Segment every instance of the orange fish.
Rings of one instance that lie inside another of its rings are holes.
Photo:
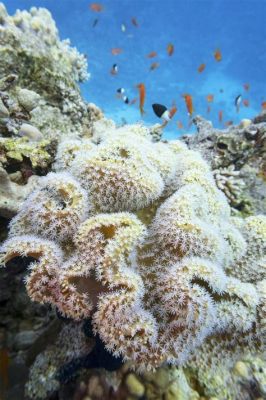
[[[173,105],[171,109],[170,110],[166,110],[167,114],[164,118],[162,114],[162,118],[164,119],[164,121],[161,126],[161,128],[164,128],[169,122],[173,117],[177,111],[177,108],[174,101],[173,104]]]
[[[157,52],[153,51],[151,52],[146,56],[149,58],[153,58],[157,56]]]
[[[181,121],[177,121],[177,125],[178,129],[183,129],[183,125]]]
[[[185,94],[181,96],[185,99],[185,101],[188,113],[191,116],[192,115],[194,111],[193,106],[192,96],[188,94]]]
[[[214,95],[210,94],[206,96],[206,99],[208,103],[209,103],[213,102],[214,98]]]
[[[9,354],[7,349],[6,348],[2,348],[1,350],[0,348],[0,381],[3,382],[2,386],[2,390],[4,393],[8,386],[9,380],[8,368],[9,366]]]
[[[222,59],[222,55],[220,50],[218,49],[216,49],[214,53],[214,57],[217,62],[220,62]]]
[[[249,107],[249,100],[248,99],[244,99],[243,102],[243,103],[245,107]]]
[[[116,55],[120,54],[123,50],[120,48],[112,48],[111,51],[112,55]]]
[[[262,109],[265,110],[266,108],[266,101],[263,101],[261,104]]]
[[[132,24],[136,27],[140,26],[139,25],[135,17],[134,16],[131,20]]]
[[[171,120],[177,111],[177,108],[175,104],[175,102],[173,102],[173,106],[172,107],[169,111],[169,117]]]
[[[144,111],[144,105],[146,93],[146,89],[144,83],[141,83],[136,86],[139,90],[139,107],[141,115],[142,116],[143,116],[145,112]]]
[[[101,12],[103,10],[103,6],[101,4],[97,3],[91,3],[90,6],[91,10],[95,12]]]
[[[206,64],[202,63],[203,64],[200,64],[199,68],[198,66],[198,71],[199,73],[203,72],[204,68],[205,70]]]
[[[150,67],[150,71],[154,70],[158,68],[160,64],[157,62],[153,62],[155,63],[152,63]]]
[[[250,87],[250,84],[248,83],[244,83],[246,84],[243,84],[244,89],[247,91],[249,91]]]
[[[207,108],[207,113],[210,113],[211,109],[211,107],[209,105]]]
[[[227,127],[233,125],[233,121],[231,120],[227,121],[225,123],[226,128]]]
[[[169,43],[167,47],[167,52],[169,56],[173,56],[172,55],[174,51],[174,45],[170,43]]]
[[[223,112],[221,109],[218,114],[218,115],[219,122],[222,122],[223,118]]]

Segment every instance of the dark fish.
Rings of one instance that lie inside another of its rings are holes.
[[[124,88],[118,88],[117,91],[117,93],[122,94],[126,91],[125,90]]]
[[[236,107],[236,111],[239,112],[240,105],[242,100],[242,96],[240,95],[239,95],[235,98],[235,102],[234,103]]]
[[[93,28],[97,26],[95,25],[97,25],[99,20],[97,19],[98,18],[94,19],[92,26]]]
[[[110,72],[112,75],[116,75],[118,72],[118,65],[117,64],[113,64],[112,68],[111,68]]]
[[[167,107],[166,107],[163,105],[155,103],[156,104],[152,104],[152,106],[153,110],[157,117],[161,118],[163,114],[167,111]]]
[[[164,121],[162,125],[161,124],[161,128],[164,128],[172,118],[175,114],[177,110],[175,103],[173,103],[173,105],[171,109],[169,110],[163,105],[154,103],[152,106],[154,112],[158,117],[163,119]]]
[[[129,100],[127,96],[123,96],[123,100],[125,104],[129,104]]]
[[[134,16],[131,20],[132,24],[136,27],[140,26],[139,25],[137,20]]]

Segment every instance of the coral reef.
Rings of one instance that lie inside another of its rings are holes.
[[[44,9],[31,8],[30,12],[22,11],[17,11],[13,17],[9,17],[2,2],[0,11],[1,23],[1,52],[0,75],[4,76],[13,71],[18,77],[18,85],[22,87],[23,92],[19,89],[17,94],[18,98],[18,103],[28,112],[32,110],[32,101],[35,106],[38,98],[34,92],[41,96],[50,104],[60,105],[60,109],[65,113],[72,114],[72,118],[80,118],[84,112],[84,104],[79,95],[79,90],[76,82],[85,80],[88,76],[87,71],[87,64],[85,56],[79,54],[75,48],[71,48],[68,40],[62,41],[59,40],[56,26],[48,10]],[[29,90],[26,93],[25,88]]]
[[[239,126],[231,126],[224,130],[214,129],[211,123],[198,116],[193,119],[198,131],[196,135],[187,135],[183,137],[189,148],[199,151],[202,155],[209,163],[211,167],[215,172],[218,187],[223,190],[236,214],[249,215],[256,213],[265,213],[266,209],[266,205],[265,192],[266,188],[265,179],[265,157],[266,135],[266,126],[264,114],[263,113],[252,121],[248,120],[243,120]]]
[[[139,398],[177,400],[249,400],[266,396],[265,377],[266,281],[265,277],[266,219],[261,213],[265,212],[265,162],[264,158],[266,125],[264,114],[222,131],[213,128],[211,123],[199,117],[194,118],[198,131],[197,135],[184,137],[182,141],[161,141],[162,130],[159,124],[148,128],[139,124],[116,127],[113,121],[106,119],[100,109],[92,103],[86,104],[81,97],[78,83],[88,78],[86,58],[70,47],[69,41],[60,41],[54,22],[48,10],[32,8],[29,12],[19,11],[10,17],[0,3],[0,187],[0,216],[5,230],[10,218],[8,237],[0,247],[1,283],[0,300],[7,308],[1,312],[0,348],[7,346],[12,354],[11,373],[31,367],[25,395],[33,399],[47,399],[57,391],[63,399],[135,399]],[[79,382],[67,393],[74,378]],[[12,398],[23,398],[21,391]]]
[[[93,329],[113,355],[121,356],[139,370],[153,369],[164,363],[182,365],[199,353],[199,348],[215,343],[221,348],[230,346],[235,349],[248,348],[251,354],[260,351],[265,333],[264,287],[265,271],[263,255],[266,238],[266,222],[263,216],[250,217],[245,220],[232,218],[225,196],[218,190],[208,165],[198,154],[177,141],[168,143],[153,143],[150,134],[141,126],[124,127],[102,131],[96,129],[92,138],[62,143],[59,148],[54,169],[59,171],[42,178],[39,186],[27,199],[10,225],[10,237],[1,247],[1,258],[3,265],[16,257],[33,257],[36,261],[30,265],[26,285],[29,296],[36,302],[54,304],[63,316],[77,320],[92,318]],[[91,208],[88,216],[88,200]],[[236,355],[232,348],[232,360]]]

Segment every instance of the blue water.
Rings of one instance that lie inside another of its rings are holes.
[[[116,97],[116,89],[123,86],[130,100],[139,96],[135,85],[141,82],[146,84],[146,97],[144,122],[148,124],[159,122],[151,107],[151,103],[160,103],[170,107],[173,101],[177,103],[178,111],[165,130],[166,137],[176,137],[188,130],[189,119],[182,94],[189,93],[193,98],[195,113],[200,114],[212,120],[214,126],[223,127],[225,122],[231,120],[236,124],[243,118],[251,118],[260,111],[262,101],[266,99],[266,53],[265,49],[266,31],[266,0],[104,0],[99,2],[104,8],[101,13],[93,12],[89,7],[92,1],[82,0],[10,0],[4,2],[9,13],[13,14],[17,8],[22,9],[37,6],[47,7],[51,12],[57,24],[61,39],[70,38],[72,44],[88,56],[90,80],[82,85],[82,92],[87,101],[93,102],[102,108],[107,116],[120,123],[124,120],[131,123],[141,120],[138,104],[128,105]],[[251,103],[248,108],[242,104],[238,114],[235,109],[234,100],[240,94]],[[214,100],[208,115],[206,98],[206,94],[214,94]],[[213,53],[216,48],[221,49],[222,61],[216,63]],[[174,54],[170,57],[165,50],[170,41],[174,46]],[[110,75],[110,69],[115,62],[120,70],[116,76]],[[111,48],[121,47],[124,51],[117,56],[111,55]],[[153,71],[148,70],[152,62],[159,62],[159,68]],[[197,69],[202,62],[207,65],[203,73],[198,73]],[[158,57],[151,59],[147,58],[147,54],[156,50]],[[223,122],[219,123],[218,116],[219,109],[223,111]],[[135,27],[131,21],[132,16],[137,19],[139,26]],[[243,87],[244,83],[250,83],[250,89],[247,93]],[[178,129],[177,121],[182,121],[185,130]],[[121,23],[127,27],[125,33],[121,29]],[[94,19],[98,19],[97,25],[93,27]]]

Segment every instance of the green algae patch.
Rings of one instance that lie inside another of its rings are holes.
[[[11,164],[13,159],[19,162],[23,162],[24,158],[28,158],[30,161],[33,168],[41,167],[42,168],[46,168],[52,161],[52,157],[49,153],[49,148],[52,142],[48,140],[43,140],[37,143],[35,142],[31,142],[26,138],[0,138],[0,161],[4,164]]]

